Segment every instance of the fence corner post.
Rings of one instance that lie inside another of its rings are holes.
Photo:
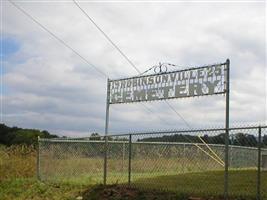
[[[129,160],[128,167],[128,185],[132,184],[131,183],[131,166],[132,152],[132,136],[130,133],[129,138],[129,150],[128,154],[129,152],[128,157],[128,162]]]
[[[262,146],[261,142],[262,138],[261,137],[261,126],[259,126],[258,131],[258,159],[257,174],[257,200],[261,200],[261,144]]]

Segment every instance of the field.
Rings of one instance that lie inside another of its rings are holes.
[[[60,199],[75,199],[75,197],[79,195],[79,192],[84,190],[89,187],[81,184],[68,184],[64,183],[59,185],[53,184],[54,185],[47,184],[37,181],[36,176],[36,151],[33,147],[21,146],[13,146],[8,148],[4,146],[0,146],[0,199],[3,200],[15,199],[19,200],[30,199],[36,200],[51,199],[59,200]]]
[[[49,199],[75,199],[80,196],[84,196],[88,195],[87,191],[95,187],[93,184],[101,182],[103,176],[100,169],[93,177],[90,174],[86,176],[86,172],[90,167],[96,169],[95,164],[101,169],[102,165],[101,161],[95,161],[90,163],[86,162],[89,168],[84,169],[84,175],[74,178],[69,178],[59,182],[52,181],[42,182],[36,180],[36,152],[33,147],[16,146],[8,148],[2,146],[0,150],[0,199],[13,199],[17,200],[28,199],[38,200]],[[147,172],[140,171],[133,173],[133,178],[132,185],[138,188],[142,187],[143,193],[137,193],[143,195],[143,199],[148,199],[151,194],[147,195],[143,194],[153,190],[161,191],[167,188],[171,191],[162,195],[165,196],[168,194],[176,194],[174,199],[184,199],[188,196],[200,196],[204,197],[211,196],[219,198],[223,191],[223,170],[217,170],[206,172],[196,172],[192,171],[193,172],[173,175],[171,174],[165,175],[164,173],[154,172],[152,175]],[[256,193],[256,171],[253,169],[248,169],[244,170],[230,170],[230,190],[231,196],[246,199],[255,199]],[[114,183],[119,176],[121,184],[127,182],[127,173],[120,173],[113,168],[113,172],[108,174],[110,183]],[[262,174],[262,191],[266,199],[267,189],[267,171]],[[64,164],[70,168],[74,168],[85,161],[75,162],[67,160],[68,164]],[[159,198],[161,195],[160,193],[151,192]],[[135,167],[139,166],[139,162],[134,162]],[[68,173],[75,175],[75,170]],[[148,161],[152,167],[151,161]],[[126,168],[125,166],[120,165],[121,167]]]

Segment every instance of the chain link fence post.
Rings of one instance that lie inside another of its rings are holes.
[[[37,175],[37,179],[40,180],[40,138],[38,135],[37,142],[37,164],[36,169]]]
[[[129,150],[128,154],[129,152],[128,157],[128,162],[129,160],[128,167],[128,185],[132,184],[131,183],[131,166],[132,152],[132,136],[130,133],[129,138]]]
[[[261,141],[262,141],[261,136],[261,127],[259,127],[258,130],[258,159],[257,174],[257,200],[261,200],[261,144],[262,146]]]
[[[185,171],[185,163],[186,157],[185,144],[183,144],[183,150],[182,163],[182,172],[184,175]]]
[[[226,134],[225,132],[225,159],[224,166],[225,164],[224,179],[224,199],[226,200],[228,199],[229,185],[229,171],[228,173],[229,165],[229,130],[227,127],[225,130]]]
[[[105,138],[105,139],[104,154],[104,181],[103,182],[105,186],[107,182],[107,157],[108,151],[107,153],[108,149],[108,139],[107,135],[103,137]]]
[[[122,172],[124,172],[125,158],[125,143],[123,140],[123,142],[122,146],[123,144],[122,149]]]

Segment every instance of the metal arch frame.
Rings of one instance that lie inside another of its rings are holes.
[[[168,69],[165,63],[159,63],[159,66],[155,66],[154,68],[154,72],[157,73],[165,73],[169,70]],[[159,69],[159,72],[157,72],[157,69]]]
[[[225,83],[224,81],[225,86],[225,90],[220,94],[222,94],[226,93],[226,97],[225,99],[226,103],[225,112],[225,159],[224,186],[224,198],[228,200],[228,190],[229,184],[228,186],[229,174],[228,170],[229,168],[229,119],[230,89],[230,61],[228,58],[225,63],[219,63],[222,65],[226,65],[226,78],[224,74]],[[105,130],[105,143],[104,164],[104,185],[106,185],[107,171],[107,161],[108,139],[109,117],[110,97],[110,82],[114,80],[112,80],[108,78],[107,81],[107,88],[106,109]],[[178,72],[193,70],[204,68],[211,66],[215,66],[216,64],[212,65],[207,65],[199,67],[185,69],[181,70],[177,70],[176,72],[180,71]],[[115,80],[126,80],[139,77],[147,77],[152,75],[143,75],[141,76],[135,76],[126,78],[118,79]],[[169,72],[165,71],[167,72],[153,74],[156,75],[165,74],[169,74],[174,72],[176,71]]]
[[[227,58],[226,62],[222,63],[217,63],[209,65],[205,65],[196,67],[192,67],[184,69],[172,71],[169,71],[161,73],[157,73],[153,74],[154,75],[169,74],[175,72],[182,72],[191,70],[195,70],[205,68],[214,66],[219,65],[227,65],[227,60],[230,60],[228,59]],[[110,81],[115,81],[128,80],[134,78],[144,77],[148,77],[152,75],[150,74],[145,74],[147,75],[141,75],[141,76],[139,75],[130,77],[126,77],[117,79],[107,79]]]
[[[219,89],[219,91],[214,91],[214,93],[205,92],[201,94],[190,94],[182,95],[178,97],[174,95],[175,96],[172,95],[167,98],[163,97],[159,97],[158,99],[148,99],[148,97],[145,97],[145,99],[133,99],[128,101],[124,101],[122,100],[116,101],[114,97],[112,98],[109,96],[109,104],[134,103],[144,101],[144,102],[151,101],[159,101],[163,100],[180,98],[197,97],[203,96],[216,95],[225,94],[227,90],[226,87],[226,80],[225,82],[227,72],[225,72],[227,63],[227,61],[223,63],[219,63],[197,67],[193,67],[185,69],[179,70],[156,73],[152,75],[150,74],[134,76],[125,78],[115,79],[107,79],[107,81],[110,85],[109,84],[107,90],[108,95],[113,92],[117,94],[116,89],[113,84],[113,86],[111,89],[113,82],[127,81],[137,79],[141,79],[151,77],[156,77],[160,75],[167,75],[177,73],[187,72],[189,73],[194,70],[205,69],[209,67],[214,67],[220,65],[220,66],[224,66],[224,70],[223,68],[224,73],[221,77],[219,84],[224,89]],[[179,82],[184,82],[190,86],[190,84],[194,84],[198,83],[203,84],[203,78],[202,80],[197,78],[197,82],[193,81],[191,83],[191,79],[185,80],[179,80]],[[144,88],[139,91],[146,90],[154,89],[156,88],[151,88],[148,83],[148,85],[142,86],[139,85],[138,87],[142,87]],[[158,86],[164,82],[160,83],[155,83],[153,84]],[[128,92],[127,87],[121,91]],[[196,91],[201,92],[203,91],[198,89],[199,90]],[[217,89],[221,87],[216,86]],[[159,91],[155,93],[159,94]],[[133,88],[137,86],[132,86]],[[171,86],[169,85],[170,86],[165,86],[167,87]],[[208,78],[207,81],[209,81]],[[216,80],[218,79],[213,79]]]

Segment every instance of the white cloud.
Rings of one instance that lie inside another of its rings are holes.
[[[265,9],[262,3],[95,3],[83,2],[79,3],[135,64],[142,71],[161,61],[165,61],[184,66],[200,65],[224,61],[228,56],[231,60],[231,123],[266,121],[266,100],[265,47]],[[4,87],[4,122],[10,125],[47,129],[51,131],[82,136],[90,131],[104,132],[106,88],[106,80],[101,75],[26,17],[9,3],[4,1],[3,35],[16,39],[20,45],[19,51],[14,54],[5,62]],[[16,2],[48,28],[65,41],[93,64],[112,78],[117,78],[138,74],[106,40],[92,24],[85,17],[72,2],[45,2],[41,3],[27,2]],[[145,103],[156,115],[152,114],[139,105],[129,104],[111,106],[110,125],[111,132],[186,127],[182,120],[162,102]],[[188,99],[179,99],[170,101],[171,105],[194,127],[203,126],[224,126],[224,96],[219,96]],[[166,120],[171,124],[166,124],[162,119]]]

